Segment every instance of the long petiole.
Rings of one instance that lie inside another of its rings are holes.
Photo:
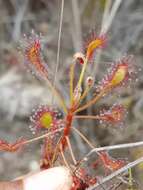
[[[95,147],[83,134],[77,129],[73,127],[72,129],[86,142],[89,146],[91,149],[95,149]],[[76,169],[74,170],[74,174],[75,173],[83,162],[85,160],[86,160],[87,157],[85,157],[79,161],[76,165]]]
[[[46,79],[48,80],[45,81],[46,83],[49,87],[53,93],[54,96],[57,97],[57,98],[59,101],[65,113],[67,113],[67,108],[66,104],[64,100],[60,94],[52,84],[50,81],[51,80]]]
[[[94,148],[96,147],[83,135],[78,129],[77,129],[73,127],[72,129],[86,142],[92,150]]]
[[[74,118],[77,119],[92,119],[99,120],[103,118],[98,115],[93,116],[95,115],[75,115]]]
[[[73,90],[74,86],[73,88],[74,79],[74,75],[75,63],[73,63],[70,68],[70,102],[72,105],[73,101],[73,92],[74,88]]]
[[[87,95],[91,88],[90,87],[86,87],[81,97],[80,98],[79,103],[78,101],[78,106],[82,101]]]
[[[52,159],[52,163],[53,163],[56,157],[59,147],[62,136],[61,136],[58,141],[56,145],[54,154]]]
[[[71,145],[69,138],[70,137],[66,137],[67,142],[71,156],[74,164],[75,166],[77,163],[77,162],[74,155]]]
[[[61,146],[60,145],[60,149],[61,155],[65,164],[67,168],[71,171],[71,169],[65,157]]]
[[[76,113],[81,111],[87,108],[97,102],[100,98],[106,94],[109,89],[110,88],[102,90],[99,94],[92,99],[90,100],[84,105],[78,108],[75,112]]]
[[[83,80],[84,75],[88,61],[87,58],[86,58],[83,65],[81,73],[79,79],[77,86],[80,88]]]
[[[59,128],[61,129],[58,129],[52,132],[49,132],[47,133],[34,138],[24,141],[22,144],[23,145],[29,144],[44,138],[54,134],[55,133],[62,131],[64,128]]]

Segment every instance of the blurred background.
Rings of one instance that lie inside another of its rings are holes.
[[[43,55],[45,60],[49,66],[51,75],[51,79],[53,79],[55,70],[57,52],[58,36],[60,18],[61,0],[0,0],[0,138],[13,142],[19,137],[33,138],[29,128],[30,123],[29,118],[31,110],[42,103],[51,104],[51,94],[47,86],[33,77],[32,75],[26,72],[23,66],[23,61],[19,52],[19,43],[22,43],[22,38],[23,34],[30,34],[33,29],[37,34],[42,33],[44,41]],[[108,42],[103,52],[99,52],[94,64],[90,66],[87,74],[92,73],[98,83],[107,72],[106,71],[112,61],[119,59],[122,55],[133,54],[136,71],[142,69],[143,65],[143,0],[137,0],[115,1],[109,0],[67,0],[64,5],[63,23],[61,40],[60,57],[60,64],[58,69],[57,80],[56,84],[61,91],[68,104],[69,70],[69,66],[72,62],[72,57],[74,53],[83,49],[84,40],[87,39],[88,34],[93,28],[98,35],[103,27],[103,25],[108,28]],[[143,141],[143,77],[142,71],[137,74],[137,81],[132,81],[133,85],[131,85],[127,88],[120,89],[116,92],[99,101],[97,105],[84,112],[86,113],[98,113],[101,108],[109,108],[114,103],[123,103],[127,108],[128,112],[123,127],[103,125],[90,120],[84,121],[76,121],[75,124],[94,144],[99,146],[139,141]],[[4,152],[0,153],[0,180],[12,179],[38,168],[40,156],[40,142],[26,147],[22,151],[12,154]],[[115,151],[110,153],[119,158],[124,157],[131,161],[143,155],[143,148],[135,148]],[[78,158],[81,157],[90,150],[76,134],[72,134],[72,143]],[[143,164],[141,164],[134,169],[134,176],[141,185],[143,179]],[[115,12],[111,9],[116,1],[118,3]],[[76,75],[78,78],[78,69]]]

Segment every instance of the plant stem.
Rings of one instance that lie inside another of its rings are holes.
[[[88,61],[87,58],[86,58],[83,65],[82,70],[80,74],[79,80],[77,85],[80,89],[83,79],[84,75]]]

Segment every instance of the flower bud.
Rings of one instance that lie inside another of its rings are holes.
[[[81,64],[84,64],[85,61],[85,57],[82,53],[78,52],[73,55],[75,56],[73,56],[75,61]]]
[[[94,80],[92,76],[88,76],[90,77],[87,77],[86,81],[86,85],[89,87],[92,87],[94,83]]]

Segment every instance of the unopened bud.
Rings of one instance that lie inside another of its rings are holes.
[[[83,54],[79,52],[78,52],[76,53],[75,53],[73,57],[75,58],[73,59],[81,64],[84,64],[85,60],[85,58],[84,54]]]
[[[92,76],[88,76],[90,77],[87,77],[86,81],[86,85],[89,87],[93,86],[94,82],[94,80]]]

